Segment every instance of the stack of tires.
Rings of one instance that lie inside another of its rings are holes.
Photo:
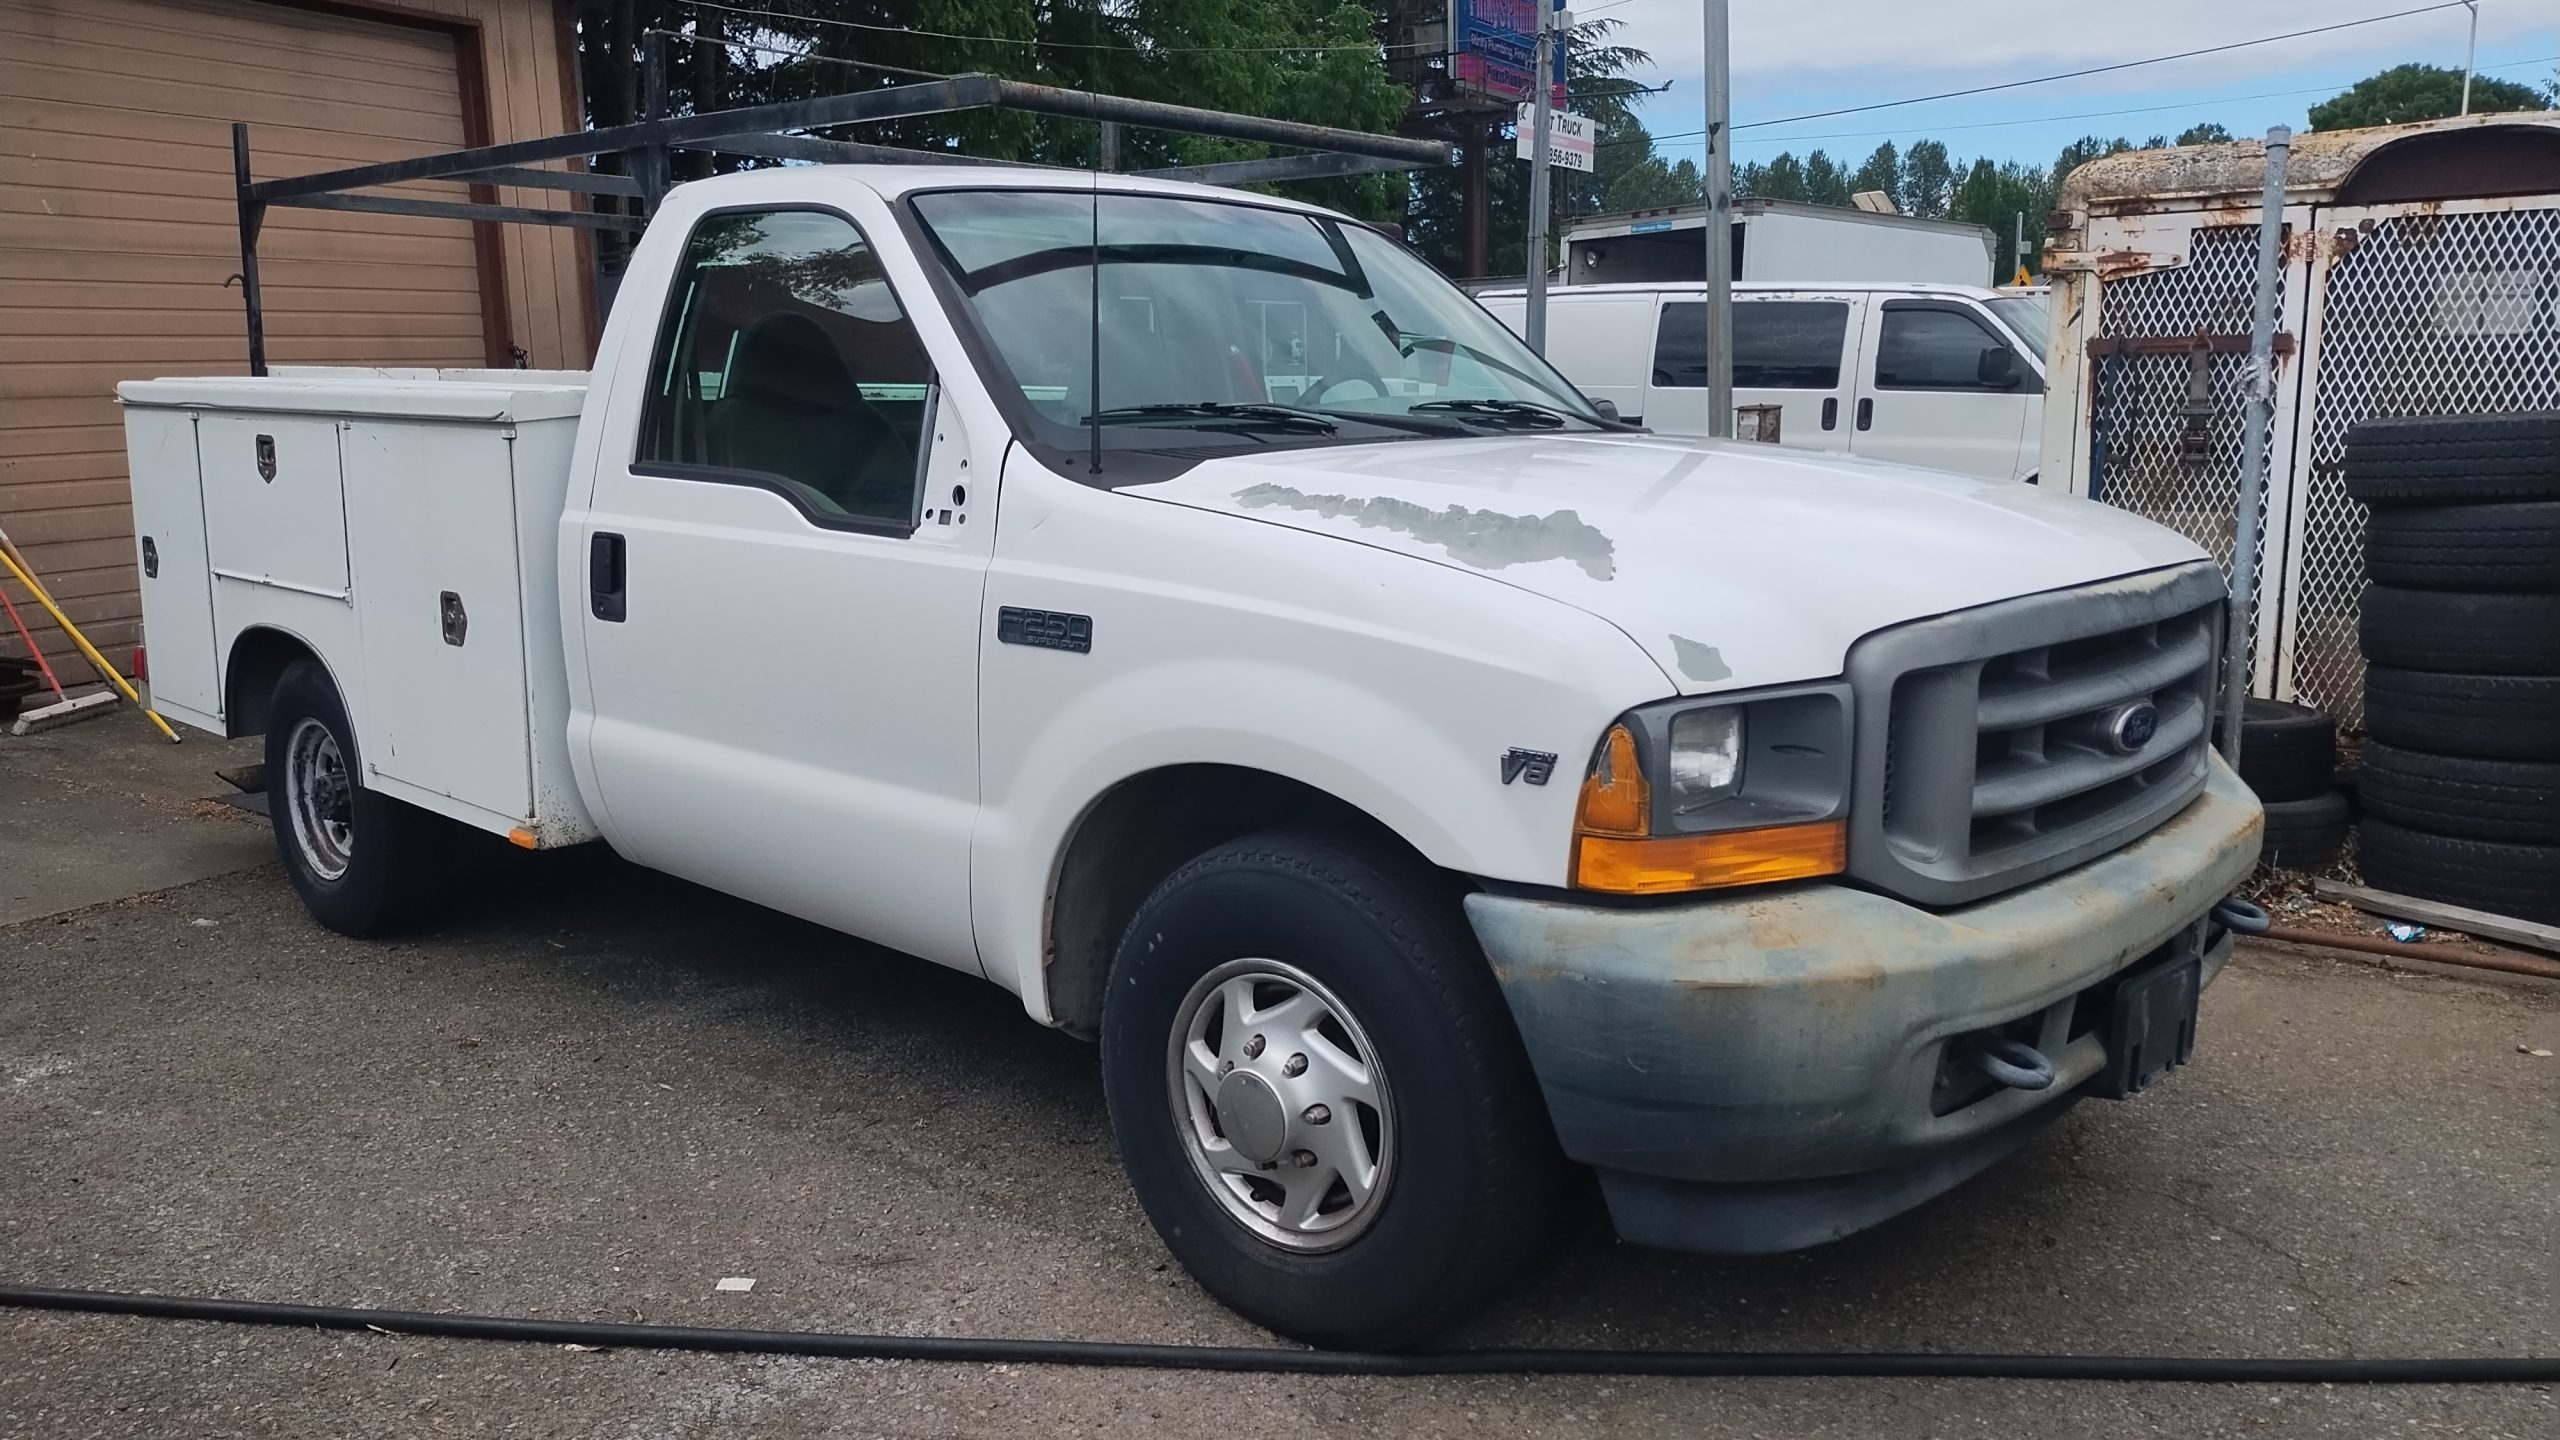
[[[2560,411],[2498,416],[2391,419],[2364,422],[2347,439],[2344,470],[2347,492],[2369,508],[2360,634],[2366,669],[2361,873],[2374,888],[2540,922],[2560,922]]]
[[[2338,762],[2336,721],[2323,711],[2296,704],[2253,698],[2243,704],[2240,774],[2266,809],[2263,863],[2279,869],[2310,871],[2326,868],[2337,859],[2350,825],[2349,802],[2332,784]]]

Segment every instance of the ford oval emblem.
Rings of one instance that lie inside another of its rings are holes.
[[[2159,723],[2159,713],[2155,705],[2147,701],[2128,704],[2115,711],[2108,723],[2108,738],[2113,748],[2120,754],[2133,754],[2144,748],[2156,734]]]

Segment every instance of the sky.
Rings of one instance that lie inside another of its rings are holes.
[[[1778,125],[1752,123],[2138,59],[2411,9],[2429,0],[2139,0],[2066,7],[2001,0],[1730,0],[1732,102],[1737,163],[1824,148],[1836,158],[1861,159],[1883,140],[1940,139],[1959,160],[1978,155],[2048,164],[2063,145],[2087,133],[2143,139],[2216,120],[2238,135],[2262,134],[2273,123],[2305,128],[2309,106],[2384,68],[2411,61],[2461,66],[2469,16],[2458,7],[2213,55],[1957,99]],[[1580,0],[1574,18],[1623,20],[1612,41],[1652,52],[1656,67],[1629,77],[1670,88],[1639,111],[1666,158],[1701,157],[1701,130],[1704,105],[1702,0]],[[2478,65],[2482,74],[2529,84],[2547,81],[2560,66],[2560,0],[2481,0]]]

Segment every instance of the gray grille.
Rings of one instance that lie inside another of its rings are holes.
[[[1954,613],[1871,635],[1852,650],[1849,674],[1858,696],[1859,792],[1853,815],[1851,874],[1925,904],[1961,904],[2056,872],[2131,841],[2174,813],[2202,786],[2210,735],[2225,587],[2213,566],[2201,564]],[[2111,744],[2112,722],[2128,707],[2147,703],[2158,711],[2155,735],[2129,754]]]

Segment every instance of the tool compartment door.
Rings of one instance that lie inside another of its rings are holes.
[[[131,407],[124,415],[151,701],[157,709],[201,728],[220,731],[223,711],[198,461],[196,418],[183,411]]]
[[[515,490],[515,427],[384,418],[356,418],[342,432],[348,537],[369,695],[362,760],[368,785],[398,796],[408,787],[482,811],[484,829],[530,816],[532,752]]]
[[[340,479],[339,424],[335,419],[275,413],[207,413],[197,424],[209,564],[215,578],[342,600],[348,597],[348,555]]]

